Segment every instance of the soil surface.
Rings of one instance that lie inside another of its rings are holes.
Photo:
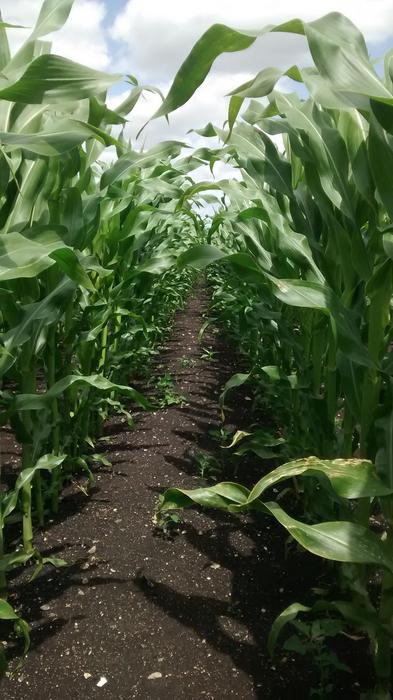
[[[169,372],[186,403],[139,414],[132,430],[121,417],[110,421],[105,432],[109,439],[97,449],[114,465],[112,470],[101,466],[96,473],[96,485],[88,496],[72,488],[65,495],[58,515],[35,540],[43,554],[63,557],[70,565],[64,569],[47,568],[32,582],[25,573],[17,573],[11,583],[11,601],[32,626],[32,648],[20,672],[3,680],[1,691],[8,700],[61,700],[89,698],[158,700],[206,698],[306,698],[314,679],[306,660],[281,651],[273,661],[266,652],[266,639],[272,621],[281,610],[294,601],[307,603],[309,587],[320,585],[321,570],[313,558],[292,547],[286,560],[286,534],[271,520],[233,517],[219,512],[185,511],[178,536],[168,540],[154,532],[153,516],[157,496],[167,487],[175,485],[190,488],[207,483],[200,477],[193,452],[217,452],[217,444],[208,432],[220,426],[218,398],[222,385],[236,369],[219,333],[207,332],[199,343],[198,336],[207,302],[204,292],[198,291],[185,311],[178,313],[171,339],[163,349],[154,371],[159,376]],[[359,698],[359,684],[365,685],[364,673],[338,679],[338,697]],[[239,428],[246,419],[247,395],[232,406],[226,422]]]

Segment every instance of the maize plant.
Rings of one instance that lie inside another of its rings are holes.
[[[129,402],[148,409],[151,402],[129,384],[145,369],[176,310],[184,301],[198,271],[206,268],[213,295],[210,315],[238,345],[243,370],[229,379],[220,401],[223,412],[226,394],[247,381],[256,406],[268,407],[281,434],[270,438],[262,429],[236,433],[229,448],[240,454],[252,450],[262,458],[273,453],[284,462],[250,488],[231,482],[194,490],[169,489],[160,500],[161,512],[196,504],[236,512],[250,511],[276,519],[306,551],[340,564],[336,571],[343,597],[319,600],[311,606],[296,602],[276,619],[268,642],[272,654],[285,624],[301,613],[322,614],[340,621],[343,630],[357,628],[369,637],[375,670],[374,698],[390,698],[393,621],[393,420],[391,307],[393,244],[393,72],[390,52],[386,53],[383,78],[373,68],[363,36],[351,22],[336,12],[308,24],[298,19],[254,32],[239,32],[223,25],[212,26],[195,45],[154,117],[166,116],[190,100],[221,52],[245,50],[266,33],[285,32],[305,35],[313,61],[312,67],[263,68],[253,79],[231,91],[225,127],[209,125],[197,132],[222,144],[183,156],[184,142],[165,141],[146,151],[137,151],[123,136],[128,117],[146,87],[128,76],[129,94],[114,110],[107,107],[107,91],[123,76],[96,71],[51,53],[44,37],[63,26],[74,0],[45,0],[32,33],[13,57],[8,49],[7,24],[0,21],[0,327],[1,425],[12,429],[22,452],[17,473],[0,474],[0,615],[29,646],[29,628],[7,601],[7,573],[15,567],[34,562],[36,573],[46,564],[65,565],[62,560],[44,557],[35,546],[34,528],[58,510],[64,483],[81,470],[90,475],[91,451],[107,417],[116,410],[129,415]],[[200,164],[228,163],[239,170],[241,180],[194,183],[188,174]],[[302,514],[287,513],[281,502],[267,499],[269,489],[290,479],[304,497]],[[208,231],[199,210],[201,197],[217,206]],[[7,536],[9,523],[20,524],[20,543],[12,551]],[[302,87],[292,93],[281,92],[276,85],[283,76]],[[371,590],[370,575],[382,573],[378,596]],[[116,159],[108,165],[105,148],[116,151]],[[375,531],[372,515],[383,523],[382,534]]]
[[[64,565],[62,560],[43,557],[34,544],[34,526],[43,526],[48,513],[57,512],[64,482],[82,469],[90,475],[89,454],[107,416],[117,410],[129,416],[124,400],[148,409],[151,403],[128,383],[147,364],[176,310],[183,303],[194,280],[193,270],[180,271],[174,264],[178,255],[203,237],[203,219],[186,203],[190,182],[187,172],[201,163],[197,156],[179,159],[184,143],[165,141],[145,152],[134,151],[121,134],[129,115],[145,88],[129,78],[129,96],[113,111],[106,104],[107,90],[123,76],[102,73],[50,53],[50,45],[42,38],[64,25],[74,0],[45,0],[31,35],[13,57],[9,52],[6,23],[0,22],[0,297],[1,301],[0,324],[0,425],[11,428],[22,450],[18,473],[0,474],[0,619],[14,621],[15,631],[28,642],[28,627],[6,602],[8,570],[33,560],[38,570],[45,564]],[[7,523],[21,523],[21,543],[12,552],[7,541]],[[112,164],[101,157],[108,145],[118,154]]]
[[[215,58],[224,51],[244,50],[267,32],[287,32],[305,35],[313,61],[312,67],[289,66],[287,70],[264,68],[253,79],[231,91],[226,129],[210,125],[199,132],[222,140],[221,158],[240,170],[243,180],[218,183],[224,195],[224,206],[214,216],[206,244],[196,245],[180,256],[179,263],[200,269],[212,264],[209,276],[213,286],[212,316],[236,339],[247,371],[234,376],[226,386],[226,391],[247,380],[257,400],[267,402],[280,425],[284,427],[288,462],[262,478],[251,490],[233,482],[190,491],[171,489],[164,494],[160,507],[162,511],[196,504],[233,511],[255,510],[276,519],[301,546],[320,557],[342,563],[340,577],[344,590],[344,599],[324,602],[325,610],[369,635],[376,675],[375,698],[390,698],[391,648],[393,633],[393,566],[392,333],[391,329],[393,180],[393,76],[391,52],[386,53],[384,77],[379,76],[371,63],[362,33],[342,15],[335,12],[308,24],[298,19],[256,32],[241,32],[216,24],[203,35],[181,67],[157,116],[167,114],[187,101],[206,76]],[[294,477],[308,496],[304,521],[293,518],[276,502],[265,499],[265,493],[272,485]],[[303,94],[282,92],[275,86],[283,76],[301,85]],[[370,593],[370,573],[382,571],[378,600]],[[369,516],[377,514],[383,520],[383,535],[374,532]],[[251,435],[238,432],[232,445],[247,445]],[[287,617],[283,614],[271,634],[276,638]],[[292,608],[292,617],[303,608]]]

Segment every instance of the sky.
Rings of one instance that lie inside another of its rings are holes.
[[[115,0],[76,0],[65,28],[53,36],[53,51],[97,69],[135,75],[140,82],[158,86],[166,94],[177,70],[199,36],[214,22],[221,22],[238,29],[257,29],[269,24],[280,23],[296,15],[306,20],[314,19],[330,11],[340,11],[354,21],[364,33],[372,56],[377,57],[393,46],[393,0],[297,0],[296,4],[287,0],[277,0],[267,3],[260,0]],[[250,78],[263,68],[269,66],[288,67],[296,63],[301,66],[310,62],[304,37],[276,34],[259,38],[252,47],[243,52],[224,55],[217,60],[209,77],[187,104],[171,115],[169,127],[163,118],[151,122],[143,132],[141,145],[151,146],[159,140],[170,139],[190,140],[193,145],[198,145],[198,136],[185,136],[190,129],[203,127],[209,120],[221,126],[225,119],[228,101],[225,94]],[[4,20],[30,26],[35,22],[42,0],[0,0],[0,6]],[[147,121],[159,104],[157,96],[146,96],[130,115],[126,131],[133,141],[141,125]],[[110,96],[110,106],[115,107],[127,93],[127,84],[121,83]],[[11,30],[10,35],[11,46],[15,49],[25,36],[24,30]],[[284,79],[281,89],[290,89]]]

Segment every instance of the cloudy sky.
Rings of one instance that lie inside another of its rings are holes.
[[[303,19],[310,20],[334,10],[343,12],[358,25],[365,35],[371,55],[377,57],[393,45],[393,0],[298,0],[295,4],[287,0],[278,0],[268,3],[258,0],[199,0],[192,2],[185,0],[76,0],[66,27],[53,37],[53,51],[95,68],[135,75],[140,82],[156,85],[166,93],[176,71],[194,43],[205,29],[215,22],[222,22],[236,28],[260,28],[267,24],[278,23],[294,17],[294,12]],[[190,102],[171,116],[169,127],[163,118],[152,122],[144,132],[143,138],[148,146],[163,138],[184,138],[188,129],[201,127],[209,121],[220,124],[225,120],[227,101],[224,94],[251,77],[261,68],[273,65],[286,68],[295,63],[303,65],[309,61],[305,43],[302,37],[275,34],[261,38],[247,51],[227,55],[218,59],[210,76]],[[42,0],[0,0],[3,17],[6,21],[32,26]],[[139,104],[130,117],[129,134],[132,138],[158,105],[156,98],[148,97]],[[117,87],[111,98],[111,105],[115,106],[126,93],[126,84]],[[12,30],[11,37],[12,46],[16,47],[24,35],[23,30]]]

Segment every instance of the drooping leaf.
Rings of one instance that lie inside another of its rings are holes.
[[[314,525],[305,524],[289,516],[277,503],[269,502],[262,505],[280,524],[284,526],[291,536],[308,551],[320,557],[335,561],[362,564],[372,564],[378,567],[383,567],[393,572],[393,559],[390,553],[378,536],[367,528],[359,524],[346,521],[334,521],[324,522]]]
[[[104,91],[120,79],[121,75],[117,74],[113,75],[95,70],[56,55],[45,54],[35,59],[28,67],[22,76],[13,85],[0,89],[0,99],[27,104],[55,103],[67,100],[81,100]]]
[[[59,397],[70,388],[76,386],[88,386],[102,392],[113,391],[129,397],[139,405],[146,409],[151,407],[150,402],[140,393],[131,387],[127,386],[123,386],[112,382],[101,375],[97,374],[88,376],[76,375],[71,375],[64,377],[58,381],[47,391],[41,394],[20,394],[16,396],[13,401],[14,410],[19,411],[30,410],[28,411],[41,410],[50,405],[52,399]]]
[[[312,609],[299,603],[292,603],[279,614],[275,619],[270,629],[267,644],[269,654],[273,656],[276,648],[279,635],[285,626],[293,620],[302,612],[308,612]]]
[[[103,174],[101,181],[101,188],[108,187],[120,179],[124,178],[134,169],[151,167],[161,160],[178,155],[183,147],[186,145],[181,142],[173,141],[163,141],[146,152],[136,153],[138,152],[129,152],[115,162],[113,166],[107,169]]]
[[[214,61],[221,53],[238,51],[249,47],[255,41],[255,37],[247,35],[220,24],[215,24],[207,30],[194,46],[192,50],[183,63],[177,74],[169,92],[163,103],[154,115],[154,118],[166,115],[180,107],[187,102],[208,75]]]

